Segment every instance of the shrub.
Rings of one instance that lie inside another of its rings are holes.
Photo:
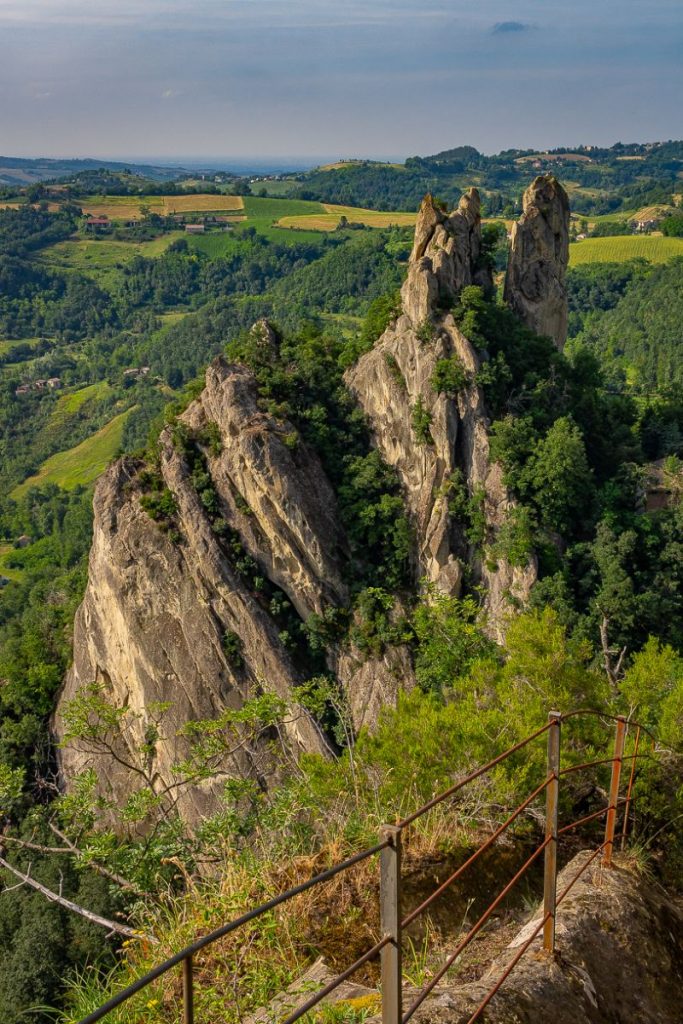
[[[421,396],[418,396],[416,403],[413,406],[411,412],[411,422],[414,433],[419,444],[433,444],[433,439],[430,430],[430,426],[432,422],[432,415],[424,406]]]
[[[431,383],[433,390],[438,393],[443,393],[451,397],[455,397],[464,388],[470,384],[470,377],[461,361],[455,354],[447,358],[438,360],[432,374]]]

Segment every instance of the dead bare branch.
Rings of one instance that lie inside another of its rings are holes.
[[[145,940],[154,943],[158,941],[155,937],[139,933],[127,926],[119,924],[94,913],[84,908],[47,888],[27,874],[20,871],[7,862],[4,858],[0,857],[0,866],[21,880],[25,884],[44,895],[49,901],[54,902],[94,923],[111,931],[131,939]]]

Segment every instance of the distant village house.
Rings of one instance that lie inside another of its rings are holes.
[[[111,222],[107,216],[88,216],[85,223],[85,229],[96,233],[109,231],[111,228]]]

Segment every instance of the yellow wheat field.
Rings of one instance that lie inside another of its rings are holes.
[[[132,198],[128,196],[105,196],[88,200],[81,205],[84,214],[94,216],[106,216],[113,220],[133,220],[143,218],[144,210],[164,216],[175,213],[206,212],[234,213],[239,215],[244,208],[243,198],[238,196],[202,194],[172,196],[145,196]]]

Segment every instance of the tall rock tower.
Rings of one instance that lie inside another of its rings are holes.
[[[567,336],[567,295],[565,281],[568,257],[569,221],[569,201],[563,186],[552,176],[538,176],[524,193],[522,218],[512,228],[509,264],[505,283],[504,298],[509,305],[532,330],[553,339],[558,349],[562,350]]]

